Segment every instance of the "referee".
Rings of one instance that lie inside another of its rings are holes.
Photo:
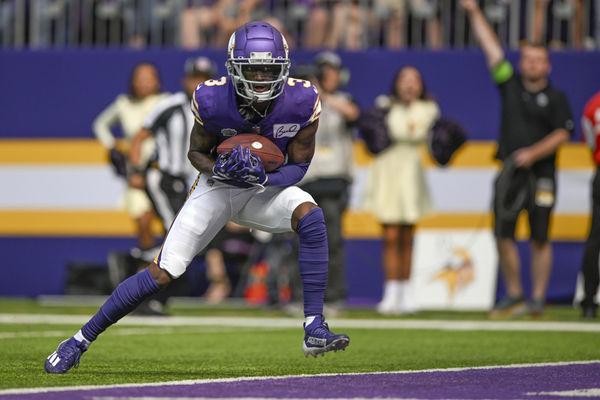
[[[534,178],[534,185],[529,192],[532,205],[528,209],[530,230],[532,294],[528,302],[525,297],[520,277],[520,260],[514,236],[518,212],[506,218],[498,207],[494,207],[494,229],[501,269],[503,273],[507,294],[492,310],[490,317],[506,317],[525,314],[536,315],[543,313],[547,288],[552,264],[552,250],[548,238],[549,219],[555,202],[556,189],[555,166],[556,151],[573,133],[573,122],[570,106],[564,93],[552,86],[547,79],[551,69],[548,51],[543,47],[535,45],[525,45],[521,51],[519,65],[520,73],[516,72],[506,59],[499,41],[475,0],[462,0],[461,4],[469,16],[472,29],[483,50],[494,80],[498,87],[502,105],[500,134],[496,158],[504,161],[510,157],[518,168],[528,169]],[[494,200],[508,196],[507,189],[497,185],[494,191]],[[513,190],[516,182],[510,182]]]
[[[132,142],[131,157],[133,164],[140,155],[143,141],[152,136],[156,142],[156,152],[153,165],[145,171],[146,189],[156,212],[159,216],[166,232],[174,219],[176,214],[185,201],[189,187],[198,174],[189,162],[187,156],[190,134],[194,122],[194,118],[190,108],[190,102],[196,87],[208,79],[212,79],[216,72],[216,65],[206,57],[189,58],[185,63],[184,68],[185,75],[182,82],[183,90],[172,95],[158,103],[156,107],[148,116],[143,123],[142,128]]]

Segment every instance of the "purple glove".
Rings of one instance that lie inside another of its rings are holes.
[[[237,180],[240,171],[244,166],[244,162],[242,159],[242,150],[240,145],[236,148],[234,148],[229,152],[221,153],[217,158],[215,165],[213,167],[213,172],[216,178],[222,180]]]
[[[242,149],[240,145],[227,153],[222,153],[218,156],[215,164],[213,168],[214,178],[236,185],[240,183],[245,184],[262,186],[267,182],[267,177],[262,163],[258,157],[251,153],[248,147]]]
[[[239,170],[238,175],[238,179],[251,184],[256,185],[264,186],[268,179],[263,165],[260,159],[256,155],[252,154],[249,147],[244,147],[242,155],[242,159],[244,167]]]

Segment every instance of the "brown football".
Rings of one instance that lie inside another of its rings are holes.
[[[230,151],[239,145],[243,148],[249,147],[251,152],[258,157],[259,157],[266,171],[269,172],[278,168],[284,162],[284,155],[272,141],[265,137],[254,134],[239,134],[227,139],[217,146],[217,153],[219,154]]]

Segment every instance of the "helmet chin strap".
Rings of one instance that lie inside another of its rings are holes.
[[[252,107],[252,106],[258,102],[258,96],[254,95],[252,98],[252,99],[249,100],[248,105]]]
[[[259,104],[258,97],[254,96],[251,100],[247,100],[246,104],[244,106],[251,108],[252,110],[258,114],[261,118],[265,118],[268,112],[269,108],[271,104],[271,100],[265,100],[264,103],[268,103],[264,111],[260,112],[255,106],[258,102]]]

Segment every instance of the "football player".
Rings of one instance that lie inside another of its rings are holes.
[[[299,267],[303,285],[305,319],[303,349],[305,356],[343,349],[349,344],[348,335],[331,333],[322,313],[328,266],[327,238],[323,213],[309,194],[294,186],[306,173],[314,152],[315,138],[321,106],[317,90],[310,82],[288,78],[290,64],[286,39],[272,26],[263,22],[250,22],[232,33],[228,46],[227,76],[205,82],[197,87],[192,102],[195,121],[191,135],[188,157],[193,165],[200,173],[185,203],[172,224],[157,258],[144,270],[122,282],[92,318],[72,337],[62,342],[44,363],[47,373],[64,373],[78,364],[81,356],[100,333],[133,310],[144,300],[183,274],[193,257],[205,247],[229,220],[245,226],[275,233],[296,231],[299,238]],[[272,140],[287,157],[286,163],[274,171],[266,173],[258,157],[238,147],[215,157],[214,150],[223,140],[240,133],[255,133]]]

